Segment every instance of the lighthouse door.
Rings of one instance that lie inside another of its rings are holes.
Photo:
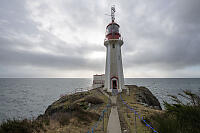
[[[113,82],[113,89],[117,89],[117,80],[112,80]]]
[[[118,79],[115,77],[114,76],[111,80],[112,89],[118,89]]]

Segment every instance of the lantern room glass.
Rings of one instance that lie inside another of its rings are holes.
[[[110,24],[107,28],[107,34],[114,33],[119,33],[119,26],[116,24]]]

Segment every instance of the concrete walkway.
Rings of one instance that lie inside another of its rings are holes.
[[[121,128],[120,124],[119,117],[116,104],[117,96],[110,96],[112,106],[111,111],[108,122],[107,131],[107,133],[121,133]]]

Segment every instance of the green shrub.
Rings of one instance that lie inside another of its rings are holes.
[[[80,102],[79,106],[82,108],[80,109],[87,110],[89,107],[87,102]]]
[[[35,131],[35,132],[39,132],[41,128],[42,130],[43,128],[43,126],[41,122],[35,121],[31,121],[26,119],[22,120],[17,120],[13,119],[15,120],[7,120],[7,121],[2,123],[0,127],[0,133],[31,133]]]
[[[200,131],[200,97],[195,94],[191,93],[191,91],[186,91],[188,90],[184,91],[183,90],[184,94],[178,94],[189,101],[187,102],[189,103],[183,103],[175,96],[169,96],[173,99],[172,100],[176,102],[175,104],[170,104],[166,102],[164,102],[164,107],[165,105],[166,112],[162,114],[153,115],[153,116],[149,118],[149,120],[155,129],[156,129],[160,132],[165,133],[196,133]]]

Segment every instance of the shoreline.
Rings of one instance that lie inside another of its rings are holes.
[[[100,117],[103,110],[110,101],[108,97],[110,94],[105,91],[101,88],[92,89],[87,91],[77,92],[72,94],[68,94],[64,95],[54,102],[48,106],[44,114],[40,115],[34,120],[33,119],[31,123],[35,122],[39,122],[42,126],[41,131],[44,132],[43,130],[48,133],[53,132],[61,131],[70,132],[82,132],[82,131],[86,132],[91,129],[93,125],[97,122]],[[137,102],[137,104],[148,110],[161,110],[160,104],[157,98],[152,94],[148,88],[144,87],[139,87],[135,85],[126,85],[128,91],[124,90],[121,94],[122,96],[126,96],[126,98],[132,97],[132,100]],[[123,131],[129,130],[129,124],[126,119],[121,113],[123,109],[123,105],[120,105],[119,97],[118,96],[117,105],[119,115],[120,123]],[[99,132],[103,132],[107,130],[107,127],[110,111],[111,108],[107,108],[107,114],[105,114],[104,122],[100,122],[96,130]],[[137,89],[140,90],[138,94]],[[133,97],[134,94],[137,97]],[[104,94],[108,94],[107,96]],[[147,127],[142,127],[145,128]]]

